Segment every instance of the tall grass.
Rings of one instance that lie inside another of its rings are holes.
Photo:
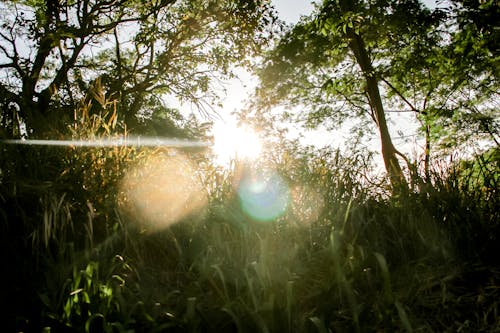
[[[273,154],[274,160],[253,167],[274,169],[290,188],[290,204],[285,214],[270,222],[255,221],[241,209],[237,191],[238,163],[225,169],[197,156],[198,176],[209,198],[206,210],[198,216],[189,215],[167,228],[144,232],[139,217],[120,210],[120,182],[130,165],[155,153],[150,150],[133,149],[10,147],[2,148],[0,190],[0,216],[2,220],[1,259],[6,269],[2,275],[5,324],[10,331],[37,331],[116,332],[134,331],[141,332],[395,332],[500,331],[498,311],[500,269],[495,259],[499,234],[498,161],[479,160],[472,165],[436,166],[429,183],[419,178],[414,183],[423,185],[399,197],[389,195],[384,185],[368,178],[368,164],[362,155],[343,156],[337,152],[301,151],[289,146]],[[75,135],[86,136],[103,131],[114,123],[112,111],[95,116],[90,129],[74,127]]]

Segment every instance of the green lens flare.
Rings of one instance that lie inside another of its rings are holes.
[[[271,221],[276,219],[284,214],[288,207],[290,195],[288,187],[284,180],[278,174],[273,174],[267,177],[260,176],[250,177],[244,177],[239,184],[238,193],[242,209],[247,215],[256,220],[264,222]]]

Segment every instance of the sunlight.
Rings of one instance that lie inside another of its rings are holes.
[[[143,231],[151,232],[164,229],[189,217],[200,216],[208,201],[206,194],[196,174],[196,167],[190,159],[180,154],[171,155],[163,153],[157,153],[139,161],[127,171],[122,181],[119,201],[122,209],[138,223]]]
[[[214,141],[213,151],[218,162],[223,164],[228,162],[232,159],[241,159],[252,160],[257,159],[261,151],[261,142],[257,134],[253,131],[251,129],[238,127],[234,124],[224,123],[219,123],[214,125],[213,131]]]
[[[184,140],[173,138],[130,136],[125,137],[109,138],[104,138],[89,140],[42,140],[32,139],[34,140],[24,139],[0,140],[0,143],[18,145],[44,146],[91,147],[155,147],[189,148],[203,148],[208,147],[209,143],[200,141]]]
[[[238,185],[238,195],[243,212],[248,216],[257,221],[266,222],[273,221],[285,214],[289,205],[290,197],[290,191],[284,179],[275,172],[263,173],[265,172],[256,172],[248,169],[244,171]]]

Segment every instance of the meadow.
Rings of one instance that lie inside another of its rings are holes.
[[[0,145],[0,198],[2,282],[2,330],[8,332],[413,332],[499,332],[500,267],[498,262],[500,214],[498,149],[468,161],[434,163],[433,172],[426,180],[417,169],[408,170],[409,191],[392,194],[386,179],[372,178],[365,155],[343,156],[339,151],[275,147],[272,161],[245,163],[237,160],[225,167],[216,165],[203,152],[161,148],[16,146]],[[245,198],[244,182],[260,178],[268,190],[263,197]]]

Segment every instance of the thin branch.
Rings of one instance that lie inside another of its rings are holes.
[[[431,86],[424,99],[422,109],[425,110],[427,109],[427,104],[430,99],[431,95],[435,89],[435,87],[432,87],[432,81],[431,83],[432,76],[430,70],[428,70],[428,78],[431,85]]]
[[[57,72],[56,75],[48,87],[41,92],[40,95],[46,98],[51,98],[56,92],[63,83],[67,80],[68,72],[73,67],[77,60],[81,52],[85,45],[85,43],[82,39],[79,44],[75,45],[73,52],[70,58],[66,60],[62,56],[62,65]]]
[[[0,64],[0,68],[15,68],[15,64],[13,63],[2,63],[4,64]]]
[[[390,87],[405,103],[409,106],[412,111],[420,114],[423,113],[423,112],[417,109],[401,92],[394,86],[388,81],[385,78],[381,77],[381,81],[382,81]]]

